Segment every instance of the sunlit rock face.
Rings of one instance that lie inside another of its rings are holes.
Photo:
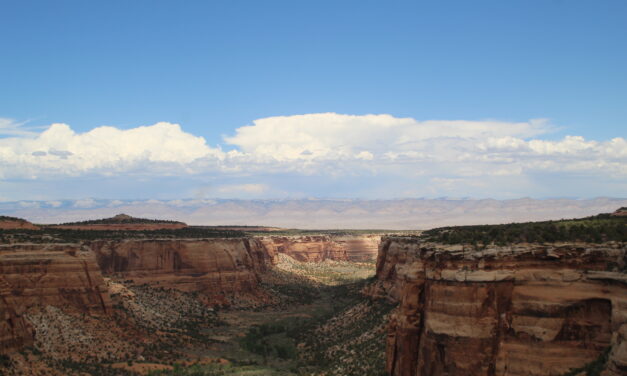
[[[373,260],[376,256],[380,240],[380,236],[376,235],[348,235],[344,236],[322,235],[316,235],[314,236],[272,236],[260,238],[269,253],[274,255],[278,253],[286,254],[299,261],[308,262],[320,262],[325,260],[346,261],[364,261]]]
[[[34,333],[24,314],[31,308],[49,305],[62,306],[95,315],[111,313],[110,298],[99,268],[93,253],[85,248],[75,244],[38,245],[34,244],[0,245],[0,352],[10,351],[32,344]]]
[[[389,237],[382,240],[377,263],[377,283],[369,292],[401,303],[390,321],[387,342],[387,371],[392,375],[414,376],[419,375],[560,375],[572,368],[580,367],[598,358],[605,349],[612,345],[606,373],[610,375],[623,375],[627,370],[627,306],[626,245],[622,243],[588,244],[577,243],[559,244],[522,244],[477,250],[470,246],[450,246],[423,242],[415,238]]]
[[[102,272],[106,275],[116,275],[130,279],[135,283],[178,289],[184,291],[200,291],[208,296],[218,297],[224,293],[249,292],[257,287],[259,280],[258,273],[264,271],[272,260],[261,243],[257,240],[244,238],[224,239],[132,240],[95,241],[89,242],[88,246],[94,251]]]

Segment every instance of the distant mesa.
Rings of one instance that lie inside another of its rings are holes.
[[[40,230],[40,228],[30,222],[20,218],[7,216],[0,216],[0,230],[15,229]]]
[[[613,216],[627,216],[627,207],[621,207],[611,214]]]
[[[138,218],[125,214],[119,214],[110,218],[63,223],[58,225],[52,225],[48,227],[57,228],[79,230],[129,230],[133,231],[171,229],[179,229],[188,227],[186,223],[174,221],[155,219]]]

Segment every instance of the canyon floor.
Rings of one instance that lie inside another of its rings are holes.
[[[54,375],[75,374],[108,375],[342,375],[383,374],[385,365],[384,332],[388,314],[393,307],[383,301],[372,301],[360,292],[375,274],[375,263],[342,261],[300,262],[284,254],[278,254],[279,262],[262,275],[261,289],[254,295],[236,297],[229,306],[209,308],[198,294],[136,283],[130,279],[110,277],[105,279],[112,301],[113,319],[50,306],[28,312],[28,318],[38,334],[34,344],[11,357],[4,357],[0,374],[12,375],[29,374]]]

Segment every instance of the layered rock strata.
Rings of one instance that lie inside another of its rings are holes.
[[[73,244],[40,245],[26,244],[0,245],[0,352],[10,351],[32,343],[34,334],[24,315],[30,308],[51,305],[70,308],[91,314],[108,314],[111,309],[111,304],[105,284],[93,253],[80,246]]]
[[[149,284],[162,287],[174,288],[184,291],[197,291],[215,297],[225,293],[244,292],[251,292],[257,287],[259,280],[258,274],[266,269],[272,260],[258,240],[243,238],[232,239],[130,240],[106,240],[89,242],[88,246],[94,251],[102,272],[106,275],[116,275],[129,279],[138,284]]]
[[[605,349],[612,345],[606,375],[621,375],[627,371],[627,278],[624,272],[627,245],[620,243],[592,244],[525,244],[479,249],[469,246],[449,246],[423,242],[415,238],[389,237],[382,240],[377,265],[378,293],[401,302],[390,323],[387,341],[387,370],[390,375],[562,375],[570,369],[580,367],[598,358]]]
[[[306,262],[320,262],[325,260],[346,261],[365,261],[372,260],[376,257],[380,236],[376,235],[339,236],[327,235],[317,235],[313,236],[272,236],[259,238],[266,248],[268,253],[272,255],[279,253],[286,254],[299,261]]]

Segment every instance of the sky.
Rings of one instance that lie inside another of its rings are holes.
[[[122,199],[347,197],[371,199],[409,197],[466,197],[507,199],[521,197],[626,197],[627,182],[627,2],[623,1],[198,1],[25,1],[1,1],[0,42],[0,201],[97,198]]]

